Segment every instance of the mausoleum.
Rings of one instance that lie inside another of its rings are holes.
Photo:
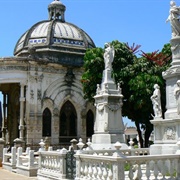
[[[88,34],[80,28],[72,23],[66,22],[65,15],[66,6],[60,0],[55,0],[48,5],[49,20],[44,20],[36,23],[20,37],[15,46],[14,53],[14,57],[10,57],[0,58],[0,90],[3,95],[3,100],[2,104],[3,108],[2,137],[12,145],[16,141],[24,142],[32,146],[38,144],[42,138],[49,137],[51,145],[54,145],[69,142],[74,138],[81,138],[85,139],[93,134],[95,110],[94,106],[83,99],[83,92],[81,82],[81,76],[83,72],[83,59],[86,49],[95,47],[94,42]]]

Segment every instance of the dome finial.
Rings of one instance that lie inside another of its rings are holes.
[[[49,20],[58,19],[59,19],[63,22],[65,22],[65,18],[64,15],[66,8],[67,7],[58,0],[54,0],[53,2],[49,4],[48,8],[49,14]]]

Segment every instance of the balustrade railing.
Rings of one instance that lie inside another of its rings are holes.
[[[115,153],[111,156],[100,155],[94,154],[95,155],[88,154],[84,154],[87,152],[81,151],[75,155],[76,159],[76,180],[88,179],[95,180],[103,180],[101,179],[108,180],[120,180],[143,179],[171,179],[180,178],[180,171],[179,173],[180,165],[180,155],[165,155],[161,156],[157,155],[137,156],[124,156],[120,151]]]
[[[11,148],[11,153],[7,151],[9,150],[6,148],[3,149],[3,159],[2,163],[4,168],[11,171],[16,168],[17,157],[16,152],[16,148],[14,147]]]
[[[59,151],[45,151],[39,152],[39,167],[38,172],[37,174],[38,178],[42,178],[57,179],[66,179],[66,157],[67,151],[66,149],[62,149]]]

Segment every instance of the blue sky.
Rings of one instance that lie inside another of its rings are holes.
[[[157,50],[161,50],[164,44],[169,43],[171,36],[171,31],[170,24],[165,22],[169,14],[169,7],[170,0],[90,0],[60,0],[66,6],[65,19],[68,22],[75,24],[88,33],[94,41],[97,47],[104,47],[104,42],[110,42],[113,40],[118,40],[122,42],[128,42],[131,46],[133,43],[141,45],[141,50],[145,52],[151,52]],[[13,51],[16,43],[22,34],[37,22],[48,19],[48,14],[47,7],[53,1],[51,0],[1,0],[0,11],[1,22],[0,37],[0,57],[13,56]],[[180,6],[180,0],[176,1],[177,5]]]

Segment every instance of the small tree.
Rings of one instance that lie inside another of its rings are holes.
[[[151,53],[146,53],[142,52],[142,56],[138,58],[135,54],[138,50],[140,46],[133,44],[133,46],[117,41],[112,41],[110,45],[114,46],[115,51],[115,55],[113,63],[113,70],[112,74],[116,82],[117,83],[121,83],[123,97],[123,107],[122,114],[130,119],[135,122],[139,136],[141,147],[148,147],[149,143],[149,138],[151,133],[153,129],[153,125],[149,122],[151,121],[153,112],[152,108],[152,104],[150,98],[153,92],[153,88],[154,84],[158,84],[161,88],[162,96],[162,104],[164,108],[165,106],[165,83],[162,77],[162,72],[165,71],[170,64],[171,55],[171,51],[169,51],[170,45],[165,45],[162,52],[158,53],[158,51]],[[96,48],[92,49],[88,49],[85,55],[84,60],[84,65],[85,71],[82,77],[82,81],[85,97],[87,100],[94,101],[93,97],[94,97],[96,90],[96,85],[101,83],[102,77],[102,73],[104,69],[104,61],[103,56],[104,50],[101,48]],[[145,133],[145,137],[143,140],[142,133],[142,127]]]

